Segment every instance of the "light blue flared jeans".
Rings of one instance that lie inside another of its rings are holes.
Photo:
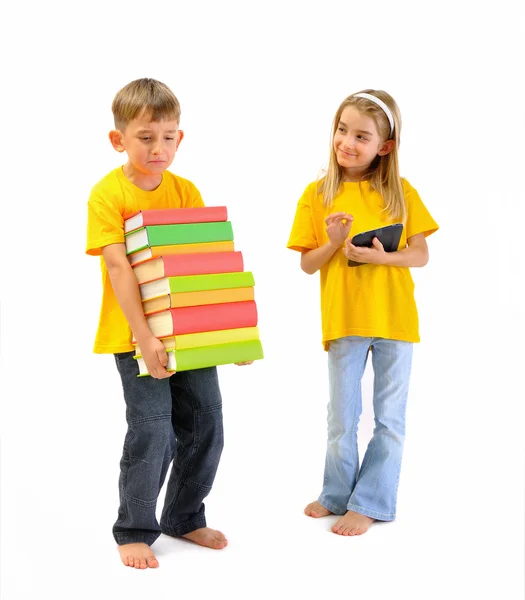
[[[398,487],[405,433],[405,415],[412,359],[413,343],[380,338],[369,338],[352,336],[330,341],[328,356],[328,364],[330,399],[328,406],[328,439],[323,489],[318,502],[335,514],[345,514],[348,509],[382,521],[395,520]],[[357,436],[359,419],[362,411],[361,382],[370,350],[374,375],[373,400],[375,428],[360,468],[359,463]]]

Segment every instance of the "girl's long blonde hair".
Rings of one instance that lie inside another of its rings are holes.
[[[368,99],[351,95],[344,100],[339,107],[334,118],[330,146],[330,154],[328,167],[324,177],[318,181],[317,193],[323,193],[323,202],[324,206],[330,206],[337,195],[341,192],[344,179],[344,169],[338,164],[333,144],[333,139],[338,127],[343,110],[349,106],[354,106],[360,113],[368,115],[374,120],[380,137],[385,141],[391,139],[395,141],[395,146],[388,154],[376,157],[363,179],[368,180],[372,188],[380,194],[384,201],[384,211],[394,220],[398,219],[404,222],[406,218],[406,207],[399,170],[398,151],[400,143],[401,117],[399,109],[395,101],[387,92],[380,90],[367,89],[357,93],[368,93],[383,101],[389,107],[394,119],[394,130],[390,136],[390,124],[387,116],[381,107]]]

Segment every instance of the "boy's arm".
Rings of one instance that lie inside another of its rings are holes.
[[[116,298],[130,326],[136,340],[140,347],[144,361],[151,376],[159,379],[169,377],[174,373],[166,371],[168,359],[165,349],[161,341],[152,334],[148,326],[143,311],[139,289],[137,281],[126,255],[125,244],[117,243],[103,247],[102,252]]]

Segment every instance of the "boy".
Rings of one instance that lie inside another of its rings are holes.
[[[178,100],[167,86],[153,79],[139,79],[128,84],[115,95],[112,107],[115,125],[108,138],[117,152],[127,152],[128,163],[112,171],[93,187],[88,203],[87,254],[102,257],[103,297],[94,353],[114,353],[123,388],[128,428],[124,443],[119,484],[120,505],[113,531],[123,564],[137,568],[157,568],[158,562],[150,547],[161,533],[184,537],[201,545],[216,549],[223,549],[228,543],[223,533],[206,527],[203,500],[211,490],[223,446],[222,403],[215,367],[173,374],[166,371],[167,355],[162,344],[149,330],[143,313],[137,281],[126,256],[123,229],[123,220],[138,210],[204,206],[200,193],[192,183],[167,171],[184,136],[179,128],[180,108]],[[172,459],[174,463],[167,487],[164,507],[159,525],[155,516],[156,501]],[[137,362],[133,358],[132,334],[140,346],[150,377],[139,378]]]

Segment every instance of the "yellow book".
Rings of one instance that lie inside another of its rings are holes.
[[[207,346],[178,350],[168,350],[168,363],[166,367],[167,371],[184,371],[240,362],[254,361],[264,357],[261,341],[257,339],[237,342],[233,342],[212,346]],[[149,375],[146,365],[142,357],[138,356],[136,358],[139,369],[139,377]]]
[[[257,326],[254,327],[240,328],[225,330],[221,330],[171,336],[159,338],[167,351],[176,349],[179,350],[207,346],[211,346],[225,344],[232,342],[239,342],[259,339],[259,330]],[[141,351],[138,344],[135,344],[135,356],[141,356]]]

